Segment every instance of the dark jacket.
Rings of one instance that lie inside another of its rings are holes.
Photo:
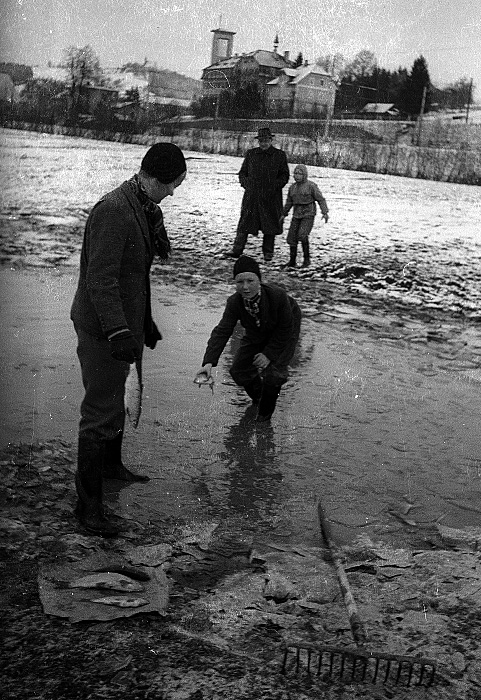
[[[153,257],[153,251],[146,217],[138,200],[127,184],[123,183],[120,187],[105,195],[93,208],[87,220],[81,253],[79,282],[71,310],[71,318],[77,327],[97,337],[105,337],[114,330],[127,327],[134,335],[141,335],[147,322],[151,322],[149,272]]]
[[[263,354],[274,364],[282,357],[284,350],[292,343],[293,337],[298,338],[301,313],[297,302],[281,288],[274,285],[261,284],[260,313],[260,326],[258,327],[254,318],[246,309],[241,294],[236,292],[227,299],[226,306],[221,321],[212,331],[203,360],[202,365],[210,363],[215,367],[238,321],[245,330],[245,338],[254,344],[259,345]]]
[[[282,214],[282,189],[289,180],[289,169],[285,152],[271,146],[265,152],[259,147],[249,150],[246,155],[238,175],[241,186],[245,189],[241,207],[241,215],[239,225],[247,234],[256,235],[259,230],[268,235],[278,235],[283,231],[279,220]]]

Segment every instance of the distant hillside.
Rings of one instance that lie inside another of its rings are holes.
[[[174,96],[186,99],[192,99],[194,95],[199,94],[201,90],[202,81],[191,78],[170,70],[157,68],[149,64],[128,63],[122,66],[122,71],[131,73],[140,77],[147,79],[149,84],[149,91],[160,96]]]

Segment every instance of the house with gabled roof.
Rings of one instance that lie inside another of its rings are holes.
[[[287,117],[316,117],[327,114],[332,114],[334,107],[337,85],[335,78],[317,65],[306,63],[298,68],[287,68],[282,71],[266,85],[266,97],[269,111]]]
[[[295,68],[287,50],[282,55],[277,51],[279,42],[278,36],[275,37],[273,51],[258,49],[248,53],[233,54],[233,39],[235,32],[215,28],[212,46],[211,64],[202,71],[202,96],[213,97],[230,88],[232,84],[239,85],[256,82],[260,92],[265,98],[268,111],[273,115],[289,117],[314,117],[333,112],[337,84],[335,78],[315,64],[308,65],[306,61],[303,66]]]
[[[14,83],[12,79],[8,74],[4,73],[0,73],[0,102],[13,103],[15,94],[15,87]]]
[[[362,114],[373,115],[377,117],[397,117],[399,114],[399,110],[396,108],[394,103],[367,103],[361,110]]]

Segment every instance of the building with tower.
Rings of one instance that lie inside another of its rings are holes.
[[[229,89],[232,85],[256,81],[263,93],[267,83],[274,78],[284,69],[292,66],[288,51],[282,56],[277,53],[278,39],[276,35],[273,51],[257,50],[239,55],[233,53],[233,40],[235,33],[221,28],[212,30],[213,35],[211,57],[211,64],[202,71],[202,96],[216,96],[223,90]]]
[[[202,70],[202,97],[216,98],[222,91],[242,87],[247,84],[257,83],[259,93],[263,96],[269,115],[285,117],[315,116],[333,111],[336,89],[336,80],[314,64],[310,65],[306,62],[296,69],[289,57],[289,50],[282,54],[278,53],[279,39],[276,33],[272,51],[260,49],[241,54],[233,53],[234,36],[237,33],[220,28],[211,30],[213,34],[211,56],[211,64]]]

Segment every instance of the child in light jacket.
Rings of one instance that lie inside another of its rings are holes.
[[[326,201],[318,187],[314,182],[308,180],[308,174],[306,165],[301,164],[296,166],[293,174],[295,182],[289,187],[288,194],[281,219],[281,223],[293,207],[292,218],[287,237],[287,242],[290,247],[290,259],[286,266],[291,267],[296,267],[296,262],[298,243],[301,243],[304,258],[302,267],[308,267],[310,263],[309,235],[313,227],[317,202],[322,213],[322,217],[327,224],[329,218],[328,213],[328,207]]]

